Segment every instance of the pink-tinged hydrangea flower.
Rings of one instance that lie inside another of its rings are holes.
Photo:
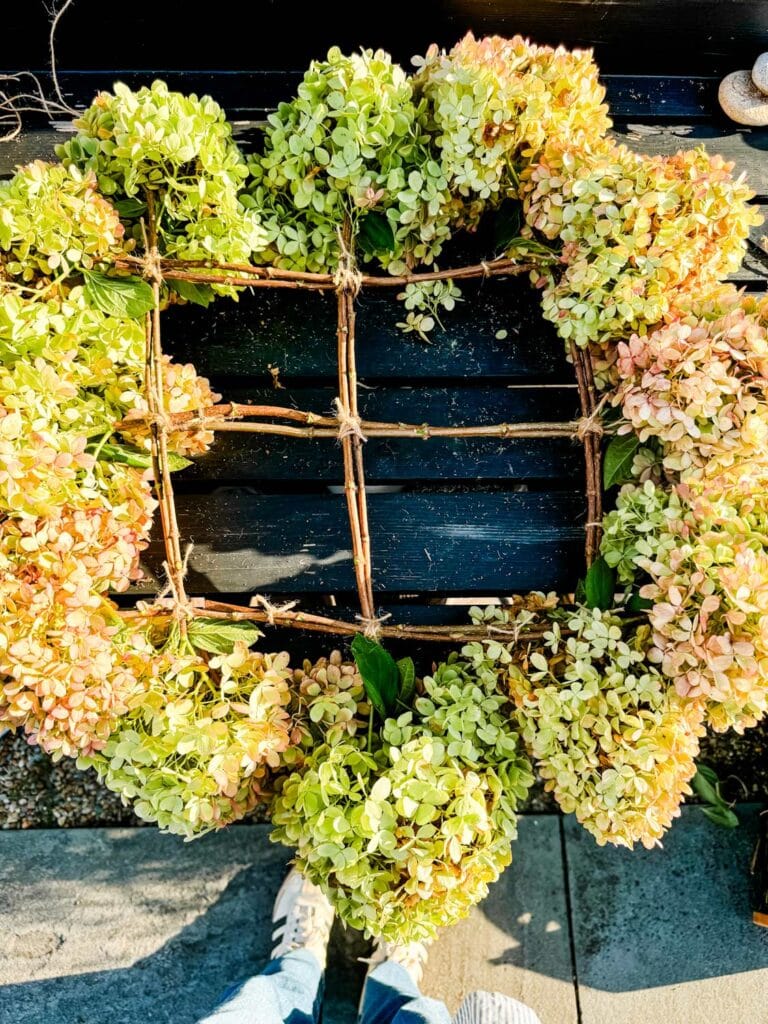
[[[208,380],[198,375],[193,365],[174,363],[167,354],[163,359],[163,378],[165,409],[167,414],[188,413],[203,414],[205,409],[216,404],[222,396],[211,390]],[[213,431],[204,429],[188,430],[170,429],[168,435],[168,448],[176,454],[193,456],[203,454],[209,449],[214,439]],[[128,423],[124,432],[126,437],[149,448],[149,424],[141,418],[147,412],[147,404],[142,395],[136,395],[133,402],[134,414],[127,417]]]
[[[725,316],[712,320],[680,319],[643,336],[635,335],[618,345],[617,372],[622,381],[612,403],[621,407],[626,422],[620,426],[619,433],[635,432],[644,444],[651,438],[660,444],[664,468],[671,474],[684,475],[690,470],[705,467],[712,458],[730,461],[762,452],[768,432],[768,330],[756,317],[737,307]]]
[[[647,662],[647,626],[631,636],[616,616],[581,607],[562,620],[571,634],[566,640],[555,620],[545,650],[531,655],[524,664],[511,663],[506,670],[510,692],[518,707],[516,719],[548,789],[553,792],[561,810],[575,815],[601,846],[607,843],[632,848],[637,841],[649,848],[657,844],[680,810],[680,803],[691,791],[688,783],[694,774],[704,713],[703,703],[681,698],[657,669]]]
[[[99,192],[96,176],[93,172],[37,160],[19,169],[11,179],[0,183],[0,288],[4,278],[43,289],[52,294],[51,283],[55,278],[57,292],[65,291],[67,275],[93,266],[130,248],[123,241],[124,229],[116,210]]]
[[[607,515],[603,553],[610,564],[617,565],[625,580],[646,572],[651,580],[640,587],[640,596],[653,603],[648,613],[653,633],[648,658],[673,682],[680,696],[705,700],[709,722],[720,731],[732,726],[739,732],[762,717],[768,708],[768,554],[765,549],[768,514],[760,496],[743,497],[735,492],[731,498],[688,484],[678,488],[683,494],[663,492],[648,481],[641,488],[625,487],[619,496],[616,509]]]
[[[428,51],[414,80],[416,91],[427,99],[427,123],[431,134],[436,137],[442,170],[454,198],[452,215],[464,224],[474,226],[485,208],[519,192],[518,174],[536,158],[548,139],[578,145],[599,140],[610,128],[602,85],[590,51],[569,51],[561,47],[536,46],[520,36],[507,39],[497,36],[475,39],[471,32],[446,54],[434,44]]]
[[[680,299],[708,289],[738,267],[743,257],[749,227],[760,222],[759,213],[747,203],[752,197],[742,178],[732,178],[732,165],[699,149],[667,157],[644,157],[608,139],[579,147],[556,140],[545,149],[540,161],[524,175],[524,211],[529,231],[563,243],[561,272],[536,272],[536,279],[543,282],[542,306],[545,317],[556,325],[561,338],[584,346],[590,343],[607,344],[636,332],[642,334],[662,320]]]
[[[108,787],[132,804],[139,817],[156,823],[164,830],[190,838],[240,819],[258,803],[268,783],[271,772],[279,768],[292,740],[288,655],[255,653],[239,642],[230,653],[211,657],[186,649],[174,637],[147,656],[140,676],[141,690],[99,754],[80,760],[81,767],[93,766]]]

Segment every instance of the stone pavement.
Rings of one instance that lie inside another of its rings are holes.
[[[713,827],[696,808],[687,809],[660,851],[600,850],[575,822],[548,815],[523,818],[513,865],[470,919],[447,931],[432,949],[424,988],[455,1008],[464,992],[480,986],[507,992],[533,1005],[545,1024],[748,1024],[768,1022],[768,930],[754,927],[749,914],[747,872],[757,808],[741,807],[742,827],[732,833]],[[286,866],[288,851],[269,843],[265,826],[241,826],[188,845],[147,828],[0,832],[0,1024],[191,1024],[214,1005],[219,993],[230,981],[258,970],[270,951],[270,907]],[[366,952],[360,941],[337,930],[323,1024],[352,1024],[364,967],[353,958]]]

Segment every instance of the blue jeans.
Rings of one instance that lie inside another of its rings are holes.
[[[197,1024],[317,1024],[322,997],[323,972],[314,954],[306,950],[296,950],[269,962],[262,973],[228,990],[220,1006]],[[451,1024],[451,1016],[443,1003],[422,995],[406,970],[398,964],[386,961],[371,971],[366,983],[359,1024]],[[456,1020],[464,1024],[540,1024],[538,1017],[527,1007],[513,999],[494,993],[474,993],[462,1004]]]

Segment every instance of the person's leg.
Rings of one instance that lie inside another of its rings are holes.
[[[469,994],[462,1003],[452,1024],[541,1024],[540,1019],[531,1008],[515,999],[497,992],[476,991]]]
[[[322,986],[327,950],[334,914],[332,907],[322,892],[293,869],[285,879],[274,904],[272,919],[278,926],[273,934],[274,946],[269,963],[259,975],[232,986],[226,992],[220,1005],[197,1024],[317,1024],[322,996]]]
[[[360,1024],[450,1024],[450,1016],[444,1004],[432,999],[422,996],[416,983],[411,974],[403,965],[392,960],[384,960],[367,975],[359,1020]]]
[[[198,1024],[316,1024],[321,999],[323,971],[315,954],[305,949],[296,949],[270,961],[260,975],[248,979],[225,993],[224,1001],[209,1015]]]

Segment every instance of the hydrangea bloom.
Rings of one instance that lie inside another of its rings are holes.
[[[411,81],[384,51],[367,51],[347,56],[332,47],[325,61],[312,62],[293,101],[283,103],[269,116],[263,151],[250,163],[253,180],[250,190],[255,205],[267,211],[265,222],[270,234],[270,249],[263,255],[281,267],[321,271],[336,270],[340,252],[339,233],[344,217],[351,219],[364,255],[373,255],[397,274],[416,263],[431,263],[450,233],[446,218],[439,215],[448,198],[445,178],[432,152],[430,140],[421,123],[424,105],[414,99]],[[379,233],[365,230],[366,218],[379,222]]]
[[[411,711],[389,720],[373,736],[373,747],[367,750],[365,734],[339,729],[335,713],[329,730],[322,726],[325,713],[313,725],[318,740],[299,768],[284,780],[272,805],[273,839],[297,848],[297,866],[327,893],[344,923],[396,942],[433,939],[438,928],[465,916],[511,859],[511,842],[516,833],[516,806],[533,780],[507,716],[502,713],[507,698],[495,692],[495,673],[481,677],[454,657],[423,683],[425,694]]]
[[[163,254],[186,260],[205,259],[243,262],[264,245],[265,237],[257,213],[241,204],[239,194],[247,175],[247,168],[222,109],[212,99],[170,91],[165,83],[157,81],[134,92],[122,83],[115,84],[113,93],[103,92],[76,122],[77,137],[57,147],[57,154],[66,166],[72,164],[95,173],[101,193],[111,198],[136,238],[140,240],[137,218],[145,213],[144,199],[147,191],[158,195],[158,236]]]
[[[555,324],[561,337],[583,346],[591,342],[603,344],[645,331],[661,321],[680,298],[716,284],[741,264],[750,225],[761,223],[759,213],[747,204],[752,195],[741,178],[732,178],[732,166],[718,156],[710,157],[702,149],[678,153],[672,157],[645,157],[607,139],[585,147],[556,141],[546,147],[540,161],[525,174],[524,211],[529,230],[562,243],[562,271],[536,276],[544,288],[542,299],[543,316]]]
[[[484,210],[506,198],[519,196],[519,174],[536,159],[548,138],[581,145],[601,138],[610,128],[603,86],[598,83],[598,70],[589,51],[569,51],[561,47],[535,46],[520,36],[507,39],[498,36],[476,39],[470,32],[447,54],[433,44],[420,64],[414,87],[428,99],[427,124],[439,150],[441,168],[452,194],[452,215],[458,224],[475,226]]]
[[[141,689],[99,753],[80,761],[81,767],[94,767],[109,789],[120,794],[142,819],[156,822],[163,830],[190,838],[242,818],[260,799],[272,771],[280,766],[282,756],[291,743],[291,722],[287,709],[290,700],[288,655],[256,653],[238,642],[231,653],[210,657],[184,651],[172,640],[146,658],[140,676]]]
[[[510,664],[507,683],[518,708],[516,718],[547,787],[565,813],[573,813],[601,846],[607,843],[631,848],[637,841],[649,848],[656,844],[678,814],[680,802],[689,794],[703,728],[702,704],[679,697],[647,659],[644,630],[625,638],[620,618],[582,607],[564,620],[571,634],[565,640],[556,621],[547,639],[548,651],[532,653],[526,665]]]
[[[51,164],[38,160],[22,168],[9,180],[0,182],[0,289],[4,277],[35,287],[48,286],[53,279],[63,278],[73,270],[88,269],[108,257],[125,252],[123,226],[115,209],[97,190],[96,176],[91,171],[81,172],[77,168]]]

